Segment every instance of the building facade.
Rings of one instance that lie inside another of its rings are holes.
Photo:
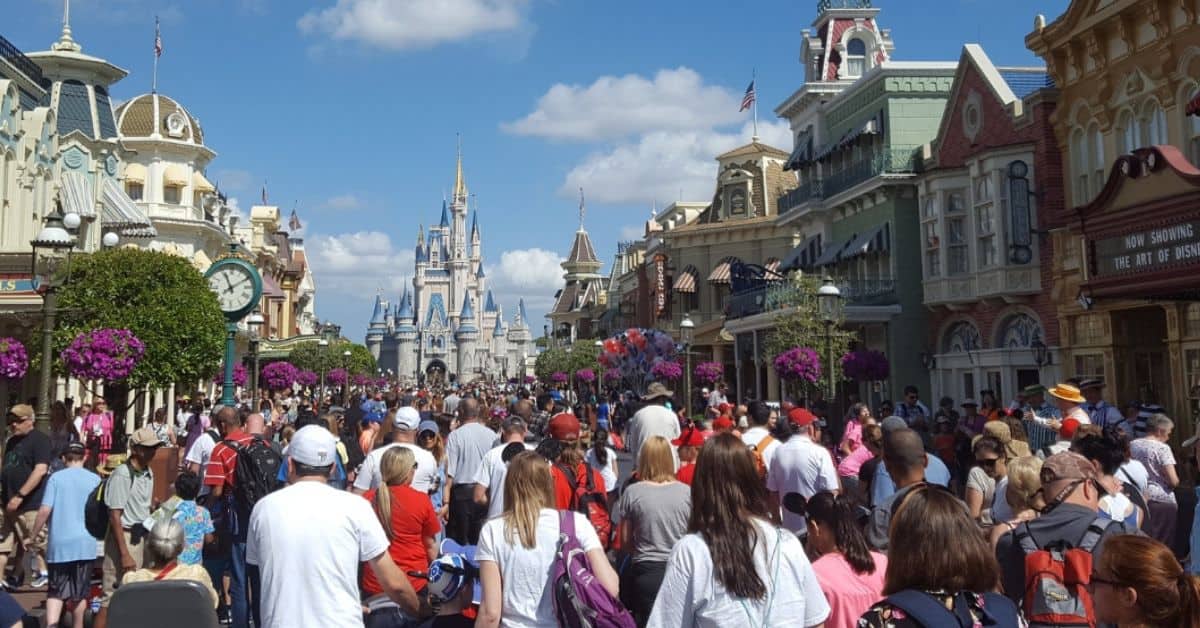
[[[579,227],[575,233],[568,256],[561,264],[564,271],[564,286],[555,296],[554,306],[547,314],[554,337],[561,342],[569,344],[579,339],[593,338],[599,331],[599,320],[607,309],[608,294],[605,277],[600,274],[602,263],[599,259],[584,225],[585,208],[581,197]]]
[[[477,213],[472,213],[469,233],[466,225],[469,197],[459,154],[452,197],[448,205],[444,200],[440,221],[426,235],[422,226],[417,236],[411,293],[407,288],[394,306],[377,295],[365,342],[382,369],[392,369],[402,379],[434,382],[456,380],[466,382],[482,377],[524,376],[526,360],[532,349],[532,339],[523,300],[510,326],[505,324],[500,306],[487,286],[482,253],[482,238]]]
[[[991,390],[1002,402],[1027,385],[1057,381],[1060,365],[1052,359],[1059,354],[1056,304],[1063,298],[1053,283],[1054,246],[1048,230],[1059,226],[1063,203],[1061,159],[1052,123],[1057,96],[1045,68],[996,68],[979,45],[965,45],[939,130],[918,183],[922,284],[925,306],[930,310],[927,343],[921,357],[931,372],[930,398],[979,399],[982,390]]]
[[[1040,15],[1025,44],[1043,59],[1060,92],[1058,110],[1053,120],[1056,138],[1064,157],[1064,186],[1067,202],[1059,218],[1066,226],[1053,234],[1056,253],[1053,267],[1064,376],[1105,377],[1109,401],[1159,403],[1176,419],[1180,438],[1190,434],[1200,407],[1200,306],[1193,276],[1200,268],[1200,225],[1195,224],[1195,207],[1200,198],[1200,121],[1195,117],[1200,73],[1200,28],[1196,1],[1074,0],[1060,17],[1049,23]]]

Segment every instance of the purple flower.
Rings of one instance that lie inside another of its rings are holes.
[[[346,369],[342,368],[335,368],[327,372],[326,379],[330,384],[339,386],[344,385],[347,381],[348,374]]]
[[[132,332],[126,329],[102,328],[79,334],[61,354],[61,358],[68,372],[76,378],[87,380],[119,381],[128,377],[137,365],[144,354],[145,346]]]
[[[241,387],[246,385],[248,381],[248,372],[245,366],[240,363],[234,364],[233,375],[233,382],[235,386]],[[213,378],[213,383],[219,385],[223,384],[224,378],[224,366],[222,365]]]
[[[673,381],[680,379],[683,374],[683,369],[676,361],[661,361],[656,363],[651,367],[650,372],[655,379]]]
[[[353,385],[362,387],[368,385],[372,380],[366,375],[361,373],[353,375],[351,381]]]
[[[296,382],[300,371],[293,365],[290,362],[283,361],[267,364],[262,370],[262,379],[270,390],[280,390],[289,388]]]
[[[614,368],[609,368],[604,371],[604,381],[610,383],[616,383],[621,381],[622,377],[620,369]]]
[[[698,383],[711,385],[722,379],[724,375],[724,365],[719,362],[711,361],[709,362],[703,362],[697,365],[694,370],[693,375]]]
[[[578,381],[585,383],[590,383],[595,381],[596,377],[594,370],[589,368],[584,368],[576,371],[575,376]]]
[[[558,384],[566,383],[568,380],[568,376],[565,372],[559,371],[555,371],[551,376],[551,381]]]
[[[524,383],[527,384],[532,384],[536,382],[536,377],[532,375],[526,375],[524,378]]]
[[[817,383],[821,377],[821,366],[819,356],[814,349],[806,347],[795,347],[776,356],[773,362],[774,367],[779,377],[786,381],[802,381],[810,383]]]
[[[0,338],[0,378],[11,380],[18,380],[23,378],[27,371],[29,362],[27,352],[24,346],[19,340],[9,337]]]
[[[302,370],[297,373],[296,382],[305,387],[310,387],[314,386],[318,383],[319,379],[318,375],[314,372],[309,370]]]
[[[889,372],[889,362],[883,353],[867,349],[846,353],[841,360],[843,373],[847,379],[858,381],[878,381],[887,379]]]

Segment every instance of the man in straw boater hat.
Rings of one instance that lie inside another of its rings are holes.
[[[1048,390],[1052,400],[1061,415],[1061,419],[1050,424],[1057,430],[1061,425],[1063,419],[1074,418],[1081,424],[1090,424],[1091,420],[1083,405],[1086,401],[1079,388],[1074,385],[1065,383],[1060,383]]]
[[[662,436],[669,441],[677,439],[681,433],[679,420],[675,412],[665,406],[674,398],[674,393],[661,383],[655,382],[650,384],[640,399],[646,404],[634,414],[626,429],[626,443],[634,459],[637,460],[642,444],[652,436]],[[676,466],[678,466],[678,459],[676,454]]]
[[[1080,381],[1079,388],[1086,402],[1082,408],[1088,413],[1092,423],[1103,427],[1118,426],[1125,420],[1119,408],[1105,401],[1102,397],[1105,384],[1104,380],[1100,378],[1088,378]]]

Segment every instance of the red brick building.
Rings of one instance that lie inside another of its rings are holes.
[[[931,372],[932,400],[948,395],[958,404],[965,398],[979,398],[981,390],[993,390],[1002,401],[1011,399],[1016,390],[1035,382],[1051,383],[1060,373],[1055,359],[1059,338],[1055,294],[1052,278],[1053,244],[1047,233],[1056,227],[1064,204],[1061,157],[1051,121],[1058,94],[1044,68],[997,68],[978,45],[966,45],[962,55],[938,135],[932,143],[918,189],[921,242],[912,244],[922,247],[922,271],[925,306],[930,310],[928,347],[922,358]]]

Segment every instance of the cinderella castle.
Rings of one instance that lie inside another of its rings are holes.
[[[448,204],[444,199],[439,223],[430,229],[427,238],[422,225],[418,232],[411,292],[407,286],[396,305],[389,304],[381,295],[376,297],[372,317],[366,335],[366,344],[381,369],[392,371],[403,380],[424,380],[430,384],[453,378],[463,383],[482,378],[502,379],[524,376],[526,358],[532,350],[532,338],[523,299],[510,324],[506,324],[501,310],[487,286],[477,212],[468,206],[469,195],[463,173],[461,149],[458,154],[453,194]],[[466,224],[468,211],[472,213],[469,233]]]

